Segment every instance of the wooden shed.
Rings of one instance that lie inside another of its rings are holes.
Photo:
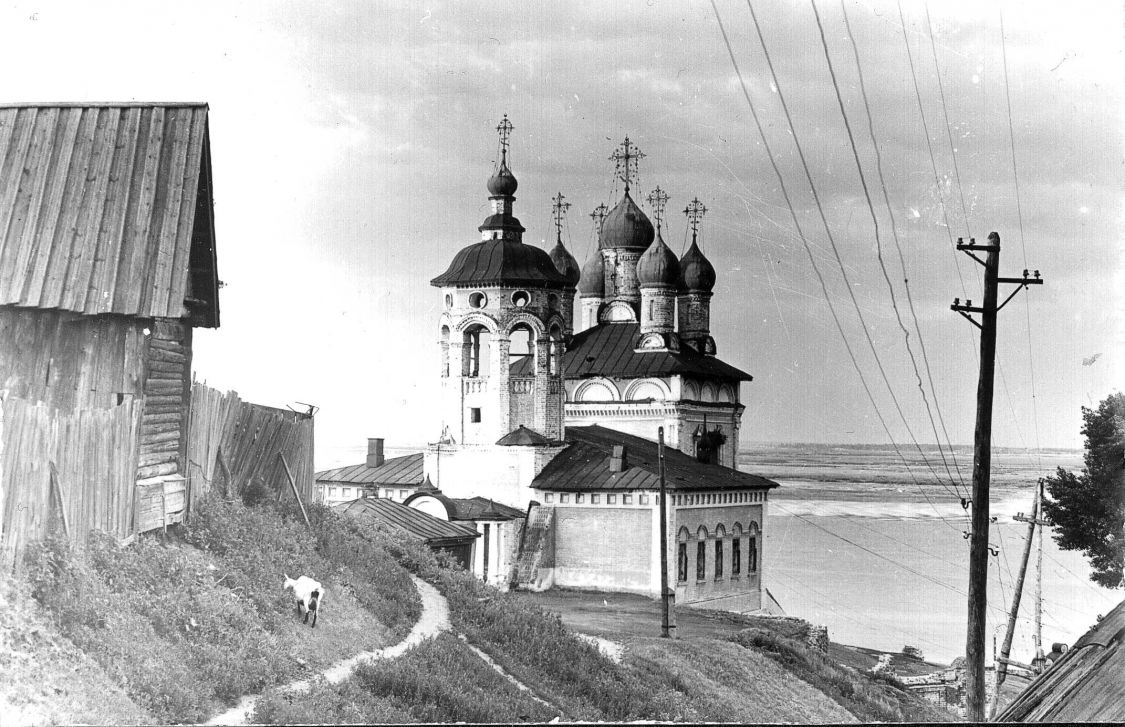
[[[13,567],[24,544],[59,526],[77,540],[94,527],[124,537],[144,529],[180,519],[186,506],[187,431],[191,392],[192,329],[220,325],[207,104],[120,104],[44,104],[0,106],[0,526],[0,546],[6,567]]]

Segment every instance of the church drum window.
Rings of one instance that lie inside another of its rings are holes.
[[[732,576],[738,576],[741,572],[741,539],[736,537],[732,539],[731,562],[731,572]]]
[[[704,540],[700,540],[697,544],[696,565],[696,578],[698,581],[702,581],[706,579],[706,543]]]
[[[758,569],[758,561],[757,538],[752,535],[749,539],[748,568],[748,573],[756,573]]]
[[[688,565],[687,542],[678,542],[677,563],[677,581],[682,583],[687,581],[688,569]]]
[[[722,539],[715,539],[715,552],[714,575],[715,580],[720,580],[723,575],[724,544]]]

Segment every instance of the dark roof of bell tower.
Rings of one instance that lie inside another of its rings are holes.
[[[538,247],[509,239],[491,239],[465,247],[459,251],[445,272],[431,280],[431,285],[437,287],[460,286],[521,286],[553,288],[573,287],[566,278],[555,266],[547,252]]]

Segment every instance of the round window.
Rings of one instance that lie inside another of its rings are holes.
[[[530,296],[528,292],[520,290],[512,294],[512,301],[515,306],[520,307],[525,307],[530,301]]]
[[[469,305],[474,308],[483,308],[487,303],[487,297],[483,292],[477,291],[469,294]]]

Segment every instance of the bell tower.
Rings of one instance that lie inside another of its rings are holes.
[[[430,283],[441,289],[444,305],[439,324],[442,395],[442,441],[449,444],[492,445],[522,425],[552,442],[563,438],[564,392],[561,359],[566,338],[571,333],[574,295],[580,272],[577,263],[561,243],[561,233],[553,254],[522,241],[523,227],[513,213],[517,181],[509,166],[511,124],[505,116],[498,127],[500,160],[487,185],[492,212],[479,227],[482,240],[459,251],[446,271]],[[568,206],[559,194],[555,206],[556,229],[561,231],[561,220]]]

